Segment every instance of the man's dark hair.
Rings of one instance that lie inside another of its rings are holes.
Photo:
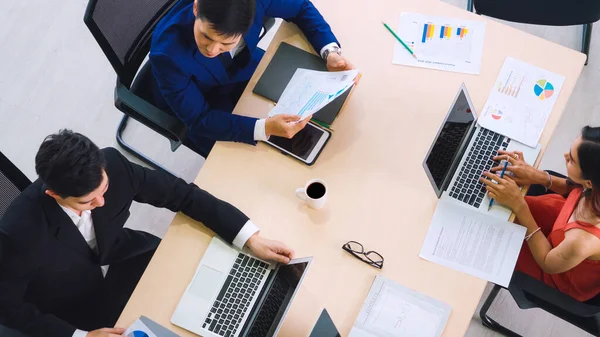
[[[69,130],[64,129],[55,134],[49,135],[42,143],[35,158],[35,169],[41,180],[48,188],[63,198],[72,197],[80,197],[90,193],[99,187],[103,179],[103,172],[106,164],[104,156],[98,147],[87,137]]]
[[[225,37],[234,37],[245,34],[249,29],[254,21],[255,9],[256,5],[254,0],[197,0],[197,18],[208,21],[212,29],[213,29],[221,35]]]

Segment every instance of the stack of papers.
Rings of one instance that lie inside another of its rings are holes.
[[[565,77],[509,57],[505,61],[481,114],[478,121],[481,126],[520,142],[531,147],[536,147],[565,80]]]
[[[280,114],[284,114],[301,116],[302,120],[308,118],[338,97],[351,88],[359,72],[358,70],[354,70],[337,72],[317,71],[305,69],[297,69],[284,91],[276,106],[268,115],[273,116]]]
[[[366,300],[360,313],[348,337],[437,337],[441,336],[451,312],[451,306],[409,289],[382,276],[376,276]]]

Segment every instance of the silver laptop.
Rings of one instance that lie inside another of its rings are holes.
[[[185,329],[205,337],[234,337],[241,336],[264,337],[276,336],[291,303],[312,261],[312,257],[294,259],[288,264],[269,264],[231,247],[216,236],[211,242],[171,319],[172,323]]]
[[[468,206],[502,219],[508,219],[511,213],[509,209],[497,203],[488,212],[489,200],[485,187],[479,180],[483,172],[501,164],[492,160],[499,150],[522,151],[526,161],[532,166],[540,152],[540,146],[532,148],[487,129],[478,125],[475,110],[467,92],[465,85],[463,84],[453,102],[448,113],[429,150],[423,164],[426,173],[438,197],[455,199]]]

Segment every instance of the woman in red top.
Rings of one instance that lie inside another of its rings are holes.
[[[520,224],[527,228],[526,244],[522,248],[515,268],[554,287],[580,301],[586,301],[600,293],[600,127],[583,127],[581,136],[572,144],[569,152],[564,154],[569,178],[562,178],[551,176],[546,172],[535,169],[524,161],[522,153],[501,151],[495,160],[508,160],[510,164],[506,169],[513,174],[501,178],[496,174],[485,172],[482,181],[486,186],[490,196],[500,203],[512,209],[516,215]],[[556,193],[533,197],[529,196],[523,197],[519,186],[539,184]],[[494,167],[491,172],[498,172],[503,167]]]

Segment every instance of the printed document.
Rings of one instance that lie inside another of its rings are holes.
[[[452,199],[443,197],[439,201],[419,256],[433,262],[486,280],[502,286],[507,287],[511,279],[526,231],[526,227],[498,219],[473,209],[461,205]]]
[[[397,64],[449,71],[472,74],[479,74],[480,72],[485,31],[485,22],[434,16],[415,13],[401,13],[400,22],[396,33],[413,52],[417,58],[413,57],[397,40],[394,48],[393,63]]]
[[[436,337],[441,336],[451,312],[451,306],[407,288],[382,276],[376,276],[362,309],[348,337]]]
[[[268,116],[274,116],[280,114],[296,115],[301,116],[303,120],[311,116],[339,96],[351,88],[354,83],[354,79],[358,76],[359,70],[353,70],[336,72],[318,71],[298,68],[284,91],[276,106],[272,110]]]
[[[509,57],[505,61],[478,120],[480,125],[531,147],[536,147],[565,80],[565,77]]]

